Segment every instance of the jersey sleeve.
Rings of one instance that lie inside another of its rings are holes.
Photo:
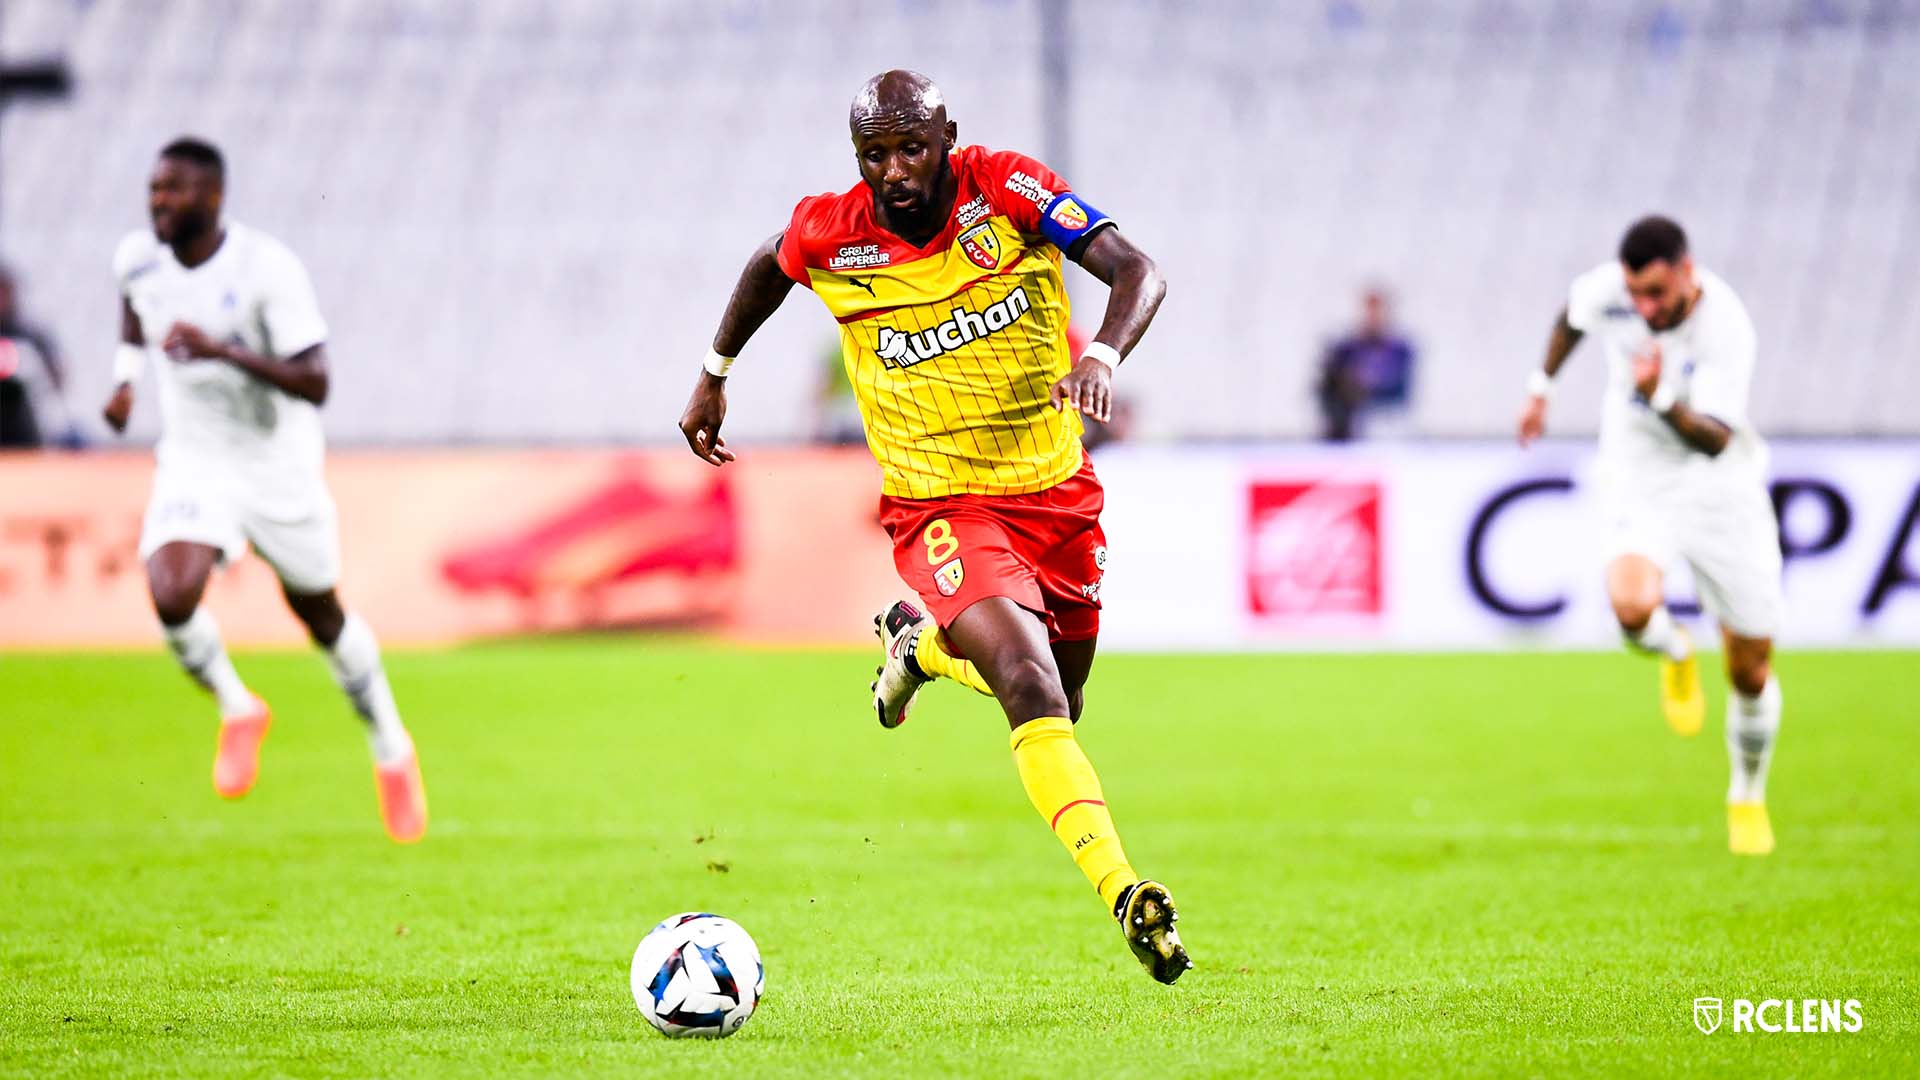
[[[320,313],[316,296],[304,266],[293,252],[274,242],[264,247],[259,267],[262,290],[260,301],[260,318],[266,332],[267,341],[276,357],[291,357],[326,340],[328,329]]]
[[[812,284],[808,273],[805,253],[812,231],[813,212],[821,197],[809,196],[799,201],[777,246],[777,261],[782,271],[795,282],[811,288]]]
[[[128,234],[117,244],[112,260],[112,270],[118,290],[122,297],[127,297],[132,279],[151,265],[153,258],[153,243],[149,234],[136,231]]]
[[[1591,332],[1600,325],[1606,308],[1616,301],[1623,279],[1617,263],[1608,262],[1595,267],[1575,278],[1569,289],[1566,318],[1569,326],[1583,333]]]
[[[984,160],[992,203],[1025,235],[1042,237],[1076,259],[1089,239],[1102,229],[1116,223],[1072,191],[1066,180],[1039,161],[1010,150],[986,154]]]
[[[1731,316],[1716,324],[1713,332],[1689,361],[1693,365],[1687,398],[1688,404],[1694,411],[1708,415],[1734,429],[1746,428],[1749,395],[1757,350],[1756,335],[1750,319],[1744,310],[1736,310]]]

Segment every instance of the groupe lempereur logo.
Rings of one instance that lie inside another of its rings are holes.
[[[1711,1035],[1717,1031],[1729,1014],[1733,1033],[1858,1033],[1864,1026],[1862,1004],[1856,999],[1762,999],[1758,1001],[1742,998],[1724,1004],[1721,998],[1699,997],[1693,1003],[1694,1024],[1702,1033]]]

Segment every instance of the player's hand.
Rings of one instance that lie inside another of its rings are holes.
[[[735,456],[726,446],[719,433],[726,411],[725,380],[708,373],[702,373],[679,423],[679,427],[695,455],[717,467],[735,460]]]
[[[1523,449],[1544,435],[1546,428],[1547,399],[1536,395],[1528,395],[1519,419],[1517,437],[1520,445]]]
[[[1659,343],[1649,343],[1647,348],[1635,354],[1632,360],[1632,378],[1637,393],[1644,399],[1651,399],[1658,388],[1662,367],[1662,353]]]
[[[197,327],[183,322],[175,322],[163,341],[163,349],[170,358],[179,361],[221,359],[227,356],[225,348]]]
[[[1112,371],[1104,361],[1082,356],[1069,373],[1051,387],[1050,398],[1051,406],[1080,412],[1102,423],[1111,420],[1112,398]]]
[[[102,412],[102,416],[114,432],[121,434],[125,432],[134,400],[133,386],[129,383],[121,383],[114,391]]]

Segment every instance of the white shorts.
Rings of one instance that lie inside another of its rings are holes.
[[[1628,554],[1644,556],[1668,572],[1683,559],[1692,572],[1701,603],[1723,628],[1743,638],[1776,638],[1784,618],[1782,567],[1777,521],[1765,488],[1758,484],[1699,486],[1668,490],[1658,495],[1603,477],[1603,509],[1608,530],[1607,562]]]
[[[159,548],[171,542],[195,542],[218,548],[223,565],[241,558],[249,545],[272,567],[287,590],[297,594],[320,594],[337,586],[341,563],[336,510],[325,485],[316,483],[297,493],[277,492],[271,500],[249,497],[243,485],[201,469],[159,467],[143,524],[138,554],[143,563]]]

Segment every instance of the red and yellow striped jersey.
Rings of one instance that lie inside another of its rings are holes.
[[[802,199],[780,243],[779,264],[790,277],[814,290],[840,324],[844,365],[858,400],[869,445],[883,472],[885,494],[917,499],[959,494],[1008,495],[1045,490],[1072,477],[1081,465],[1079,417],[1049,405],[1050,386],[1069,372],[1073,359],[1067,341],[1069,307],[1061,271],[1062,251],[1111,221],[1077,198],[1051,169],[1017,153],[962,146],[949,156],[960,189],[945,228],[924,247],[915,247],[884,228],[864,181],[846,192]]]

